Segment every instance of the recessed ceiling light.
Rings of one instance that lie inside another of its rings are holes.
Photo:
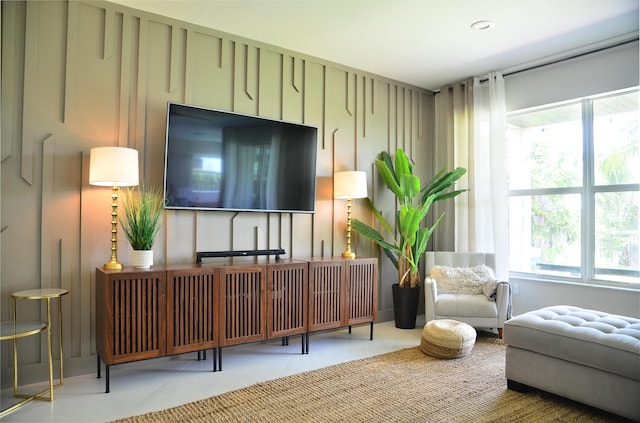
[[[486,30],[493,28],[495,24],[494,22],[486,20],[482,20],[480,21],[474,22],[474,23],[470,25],[471,29],[479,31]]]

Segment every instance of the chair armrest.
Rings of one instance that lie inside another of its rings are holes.
[[[429,277],[425,277],[424,283],[425,299],[425,321],[428,322],[436,319],[436,312],[435,314],[437,299],[437,283],[435,279]]]
[[[505,321],[511,318],[511,287],[509,283],[505,281],[502,281],[498,283],[496,290],[496,305],[498,309],[498,327],[501,328],[503,327]]]

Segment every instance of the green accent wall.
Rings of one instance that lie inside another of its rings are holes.
[[[434,97],[430,91],[274,46],[113,4],[99,1],[2,1],[1,250],[1,318],[11,318],[11,293],[23,289],[61,287],[71,292],[63,298],[64,365],[66,375],[96,372],[94,292],[95,270],[110,258],[111,189],[88,185],[89,150],[98,146],[126,146],[139,150],[142,183],[163,185],[166,103],[172,101],[306,124],[319,127],[316,212],[312,214],[239,213],[168,210],[154,248],[155,264],[193,263],[197,251],[285,248],[288,257],[340,255],[345,247],[346,201],[332,199],[332,173],[343,170],[363,170],[368,173],[369,195],[391,216],[395,207],[394,198],[386,192],[372,165],[379,152],[403,147],[416,162],[429,164],[421,169],[423,179],[433,173],[428,158],[433,147]],[[360,256],[380,257],[379,319],[392,319],[391,283],[396,279],[395,270],[371,243],[354,235],[352,249]],[[21,384],[45,379],[46,369],[46,342],[33,336],[21,348]],[[10,386],[12,360],[8,344],[2,344],[2,387]],[[19,304],[19,317],[32,320],[43,317],[44,309],[38,304]],[[365,200],[354,200],[353,217],[374,221]],[[126,265],[130,259],[130,246],[119,231],[118,258]]]

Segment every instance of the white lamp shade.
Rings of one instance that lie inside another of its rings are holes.
[[[362,171],[344,171],[342,172],[338,172],[334,174],[334,198],[340,199],[357,198],[363,198],[367,197],[367,187],[366,172]]]
[[[137,186],[139,182],[138,157],[138,151],[134,149],[121,147],[98,147],[91,149],[90,154],[89,184],[93,185],[102,186]]]

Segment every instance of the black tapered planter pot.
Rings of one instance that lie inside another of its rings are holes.
[[[392,285],[392,289],[394,312],[395,324],[396,328],[407,329],[412,329],[416,327],[416,320],[419,300],[420,286],[418,285],[412,288],[408,287],[400,287],[397,283]]]

